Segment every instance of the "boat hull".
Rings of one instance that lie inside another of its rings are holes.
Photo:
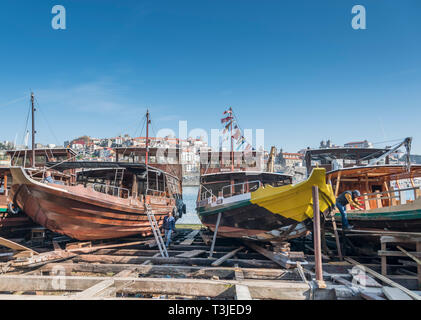
[[[295,224],[295,220],[282,217],[252,203],[239,203],[234,206],[226,208],[219,208],[218,212],[200,211],[198,213],[202,223],[212,231],[215,231],[216,224],[219,211],[222,213],[220,223],[218,227],[218,235],[224,237],[233,238],[237,238],[259,236],[267,238],[263,235],[270,231]]]
[[[279,238],[285,237],[289,231],[297,237],[298,231],[294,230],[294,226],[304,226],[312,219],[313,215],[312,185],[319,186],[319,202],[321,211],[325,211],[333,207],[335,200],[331,187],[325,183],[325,169],[316,169],[307,181],[294,185],[289,185],[278,187],[267,186],[250,193],[239,195],[224,199],[222,198],[216,200],[216,203],[206,203],[207,199],[205,199],[203,204],[199,203],[197,211],[202,223],[213,231],[215,230],[217,221],[218,214],[221,213],[221,219],[218,228],[218,235],[236,238],[255,236],[262,239]]]
[[[123,199],[103,194],[81,186],[69,187],[39,183],[30,179],[21,168],[11,169],[15,184],[11,188],[11,198],[33,221],[50,230],[80,240],[93,240],[117,238],[136,235],[145,236],[153,234],[142,201],[131,199]],[[150,204],[159,226],[162,226],[164,216],[173,210],[174,204],[173,199],[158,197],[147,197],[146,201]]]
[[[412,203],[370,210],[360,211],[352,211],[347,214],[349,223],[354,226],[355,229],[370,229],[407,232],[421,232],[421,199],[417,199]],[[338,225],[341,226],[341,218],[340,214],[336,214],[335,217]]]

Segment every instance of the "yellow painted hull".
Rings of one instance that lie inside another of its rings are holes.
[[[266,209],[274,214],[278,214],[286,218],[301,222],[313,217],[313,209],[312,186],[318,186],[319,190],[319,201],[320,211],[323,212],[334,205],[336,200],[331,185],[326,183],[326,170],[323,168],[315,168],[312,172],[311,176],[306,180],[295,185],[289,185],[278,187],[273,187],[269,185],[260,188],[251,194],[250,202]]]

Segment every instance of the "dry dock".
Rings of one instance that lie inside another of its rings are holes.
[[[212,257],[209,257],[212,234],[205,230],[179,229],[168,251],[169,257],[162,257],[153,238],[146,239],[134,238],[102,242],[76,242],[65,237],[55,237],[53,242],[49,241],[42,243],[42,237],[25,242],[21,241],[22,247],[1,241],[2,245],[14,247],[1,252],[0,299],[81,299],[85,300],[94,299],[258,299],[314,300],[337,299],[419,299],[418,264],[405,253],[385,250],[371,256],[351,256],[342,261],[322,255],[323,285],[315,280],[315,264],[311,239],[299,239],[291,243],[292,248],[304,248],[299,252],[290,250],[288,245],[283,247],[235,241],[221,238],[217,239]],[[289,251],[288,259],[283,259],[282,250]],[[393,262],[385,262],[386,256],[392,256]],[[27,244],[32,244],[33,252],[28,251]],[[384,240],[389,244],[394,240],[390,237]],[[356,263],[364,266],[355,267]],[[386,271],[387,277],[381,275]]]

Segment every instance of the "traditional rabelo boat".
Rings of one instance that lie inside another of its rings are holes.
[[[409,164],[409,150],[412,139],[408,138],[393,148],[377,149],[344,148],[340,149],[324,149],[308,151],[306,155],[306,165],[311,167],[317,162],[322,166],[330,168],[327,174],[328,182],[332,184],[336,196],[347,190],[359,190],[361,194],[358,201],[363,210],[355,210],[351,206],[347,205],[347,214],[349,222],[355,229],[380,230],[408,232],[421,232],[421,197],[420,186],[416,184],[416,179],[421,177],[421,165]],[[407,148],[406,163],[391,164],[390,156],[403,145]],[[341,218],[339,212],[335,216],[336,223],[341,227]],[[337,167],[337,163],[344,159],[341,169]]]
[[[72,149],[66,148],[40,148],[33,151],[29,149],[15,150],[9,150],[4,152],[8,165],[0,166],[0,233],[24,229],[37,226],[19,207],[13,205],[13,200],[10,195],[10,190],[14,182],[12,176],[10,169],[11,166],[21,166],[31,178],[37,181],[42,181],[44,177],[42,169],[48,161],[54,161],[70,159],[77,154]],[[74,170],[68,170],[61,172],[52,169],[50,172],[55,181],[62,184],[69,183],[75,179]],[[32,155],[35,154],[35,162],[32,161]]]
[[[212,231],[218,226],[217,234],[224,237],[237,238],[244,238],[265,241],[280,241],[302,236],[308,232],[308,226],[313,216],[312,186],[316,185],[319,189],[320,211],[326,211],[334,207],[335,199],[331,187],[326,183],[325,174],[325,169],[315,169],[309,179],[300,183],[292,185],[292,176],[273,172],[265,172],[263,152],[248,150],[237,152],[232,151],[222,152],[201,151],[200,184],[196,209],[202,223]],[[231,116],[231,110],[226,112]],[[232,120],[227,124],[232,126]]]
[[[420,186],[417,186],[414,180],[421,177],[421,165],[411,165],[409,169],[404,165],[376,165],[374,166],[356,167],[339,169],[328,173],[327,176],[332,183],[335,189],[335,194],[338,195],[347,190],[359,190],[361,194],[359,200],[359,204],[364,210],[360,211],[356,210],[348,205],[347,213],[349,222],[356,229],[371,229],[408,232],[421,232],[421,193]],[[336,214],[337,223],[340,227],[341,223],[340,214]]]
[[[75,172],[75,180],[66,184],[48,183],[38,181],[29,175],[23,167],[11,167],[10,171],[14,181],[9,194],[14,204],[20,208],[35,222],[52,231],[80,240],[92,240],[117,238],[135,235],[146,236],[152,234],[152,229],[147,216],[147,210],[151,210],[154,214],[158,225],[162,226],[164,216],[172,211],[177,219],[185,209],[182,202],[182,181],[180,176],[174,175],[169,172],[181,173],[181,165],[178,160],[179,150],[175,148],[149,148],[149,138],[147,134],[146,141],[146,147],[130,148],[130,156],[126,157],[127,150],[117,150],[116,154],[122,154],[118,162],[68,161],[47,162],[48,169],[40,170],[44,173],[50,170],[61,172],[71,171]],[[146,115],[147,133],[149,122],[149,111]]]

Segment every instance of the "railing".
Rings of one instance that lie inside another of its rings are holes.
[[[387,191],[370,193],[362,194],[359,198],[363,201],[366,210],[385,207],[382,200],[388,200],[386,206],[388,207],[396,205],[409,203],[414,200],[407,199],[406,198],[406,193],[404,192],[410,191],[414,191],[414,199],[415,200],[421,197],[420,187],[414,187],[410,188],[395,189]]]
[[[261,181],[257,180],[253,181],[248,181],[231,185],[225,186],[222,189],[222,195],[225,199],[225,197],[229,197],[236,194],[244,194],[245,192],[245,187],[248,183],[249,187],[249,190],[247,191],[253,191],[258,189],[261,185]],[[240,193],[236,192],[236,186],[241,186],[241,191]],[[229,191],[230,192],[226,194],[225,191],[227,188]],[[254,186],[252,185],[255,184]]]
[[[165,196],[167,193],[164,191],[157,190],[148,188],[146,192],[147,195],[156,196]]]
[[[127,198],[130,196],[130,192],[127,188],[119,187],[114,186],[105,184],[94,183],[93,185],[92,183],[92,189],[99,192],[121,198]]]

